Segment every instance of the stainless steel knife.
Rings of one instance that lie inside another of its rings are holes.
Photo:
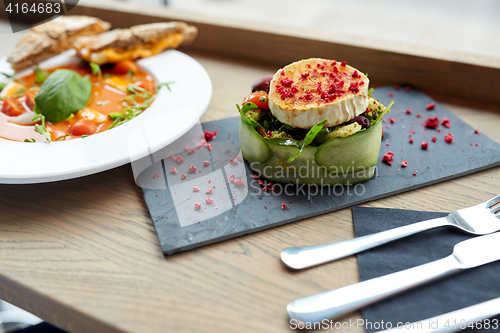
[[[325,319],[339,317],[366,306],[410,289],[440,278],[472,268],[487,264],[500,259],[500,232],[488,235],[474,238],[456,244],[451,255],[442,259],[426,264],[405,270],[333,290],[295,300],[288,304],[287,309],[290,318],[302,322],[319,322]]]

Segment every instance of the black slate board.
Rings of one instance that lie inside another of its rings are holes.
[[[390,322],[393,327],[427,319],[500,297],[500,285],[497,280],[500,273],[500,262],[496,261],[483,266],[471,269],[414,289],[362,309],[364,320],[372,325],[364,325],[367,333],[379,331],[376,325],[384,322],[384,328],[388,328]],[[362,253],[357,255],[359,268],[360,280],[364,281],[441,259],[450,255],[457,243],[474,237],[453,228],[439,228],[405,238]],[[448,213],[360,207],[353,207],[352,211],[356,237],[363,236],[434,218],[446,216]],[[500,316],[496,316],[494,321],[490,321],[490,329],[479,328],[459,330],[461,332],[493,332],[498,331],[498,323]],[[456,318],[447,324],[451,327],[464,327],[463,318]],[[424,321],[420,331],[427,330],[436,326],[436,321]]]
[[[386,152],[391,151],[395,153],[392,167],[380,162],[378,166],[377,175],[357,187],[353,185],[318,189],[303,187],[287,187],[288,195],[262,191],[247,164],[236,159],[239,152],[238,139],[239,117],[229,118],[215,122],[202,124],[202,128],[218,132],[214,140],[210,141],[211,151],[204,147],[199,147],[202,131],[200,126],[195,127],[177,142],[145,159],[145,167],[139,167],[140,161],[133,163],[138,185],[142,187],[144,197],[154,223],[163,252],[168,255],[318,215],[430,185],[500,165],[500,145],[481,133],[476,134],[474,129],[437,103],[433,110],[426,110],[426,105],[434,100],[419,91],[385,87],[374,90],[373,96],[386,105],[393,99],[395,103],[391,112],[385,117],[383,138],[379,161]],[[441,125],[437,130],[424,128],[422,124],[429,117],[448,118],[453,126],[449,129]],[[172,151],[174,156],[183,156],[184,162],[180,165],[170,158],[165,158]],[[244,180],[244,186],[239,187],[229,180],[231,175]],[[455,136],[452,144],[447,144],[443,137],[450,132]],[[189,164],[197,166],[196,174],[187,172]],[[428,150],[421,150],[420,141],[429,142]],[[214,204],[206,204],[205,199],[210,196],[214,199]],[[196,202],[203,204],[200,210],[193,209]],[[400,167],[403,159],[409,161],[406,168]],[[211,195],[204,194],[210,185],[213,191]],[[175,176],[170,171],[173,166],[179,171]],[[190,154],[186,148],[194,148],[197,152]],[[200,192],[193,192],[193,186],[200,187]],[[181,181],[181,174],[187,174],[187,179]],[[282,202],[287,204],[286,210],[281,209]],[[204,166],[204,161],[210,161],[210,166]],[[407,109],[412,110],[412,114],[406,114]],[[433,142],[431,137],[437,137],[437,142]],[[414,143],[408,143],[411,135]]]

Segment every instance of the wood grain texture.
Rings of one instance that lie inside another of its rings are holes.
[[[284,268],[279,259],[279,253],[284,247],[331,242],[352,238],[354,234],[350,209],[328,214],[166,258],[162,254],[140,190],[134,183],[130,167],[126,165],[100,174],[56,183],[32,185],[0,185],[0,298],[19,306],[64,329],[75,332],[290,332],[285,307],[292,299],[358,282],[356,258],[349,258],[301,272],[292,272]],[[497,194],[500,187],[499,168],[366,204],[366,206],[436,211],[449,211],[479,203]],[[191,54],[206,68],[212,79],[214,88],[213,100],[201,121],[209,121],[235,115],[234,105],[247,94],[254,79],[275,70],[276,63],[209,55],[191,50]],[[446,105],[470,124],[500,143],[500,114]],[[137,14],[137,20],[148,19]],[[117,13],[114,21],[122,20]],[[371,77],[377,83],[375,72]],[[132,20],[127,24],[140,23]]]

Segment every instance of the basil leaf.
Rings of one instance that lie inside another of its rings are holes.
[[[49,73],[48,72],[41,69],[37,66],[34,70],[35,74],[35,83],[42,83],[46,80],[49,75]]]
[[[45,127],[39,124],[36,124],[35,127],[35,131],[40,134],[46,137],[49,142],[52,142],[51,135],[46,129]]]
[[[253,103],[246,103],[242,106],[244,107],[240,107],[237,103],[236,105],[239,112],[241,116],[247,123],[248,124],[254,128],[257,128],[261,126],[259,123],[252,118],[246,117],[245,114],[248,110],[259,108]]]
[[[74,113],[84,108],[87,104],[91,94],[92,86],[88,78],[83,78],[74,71],[66,69],[58,69],[49,76],[42,85],[39,93],[35,98],[37,112],[45,116],[49,122],[56,123],[65,119]]]
[[[300,154],[305,146],[311,144],[314,139],[317,135],[323,128],[327,122],[327,119],[324,119],[324,120],[317,124],[309,130],[304,139],[299,144],[300,148],[295,155],[289,158],[287,162],[293,162]]]

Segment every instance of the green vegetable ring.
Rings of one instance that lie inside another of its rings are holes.
[[[294,140],[280,139],[265,139],[254,128],[260,126],[253,119],[249,120],[240,109],[241,118],[239,132],[241,152],[253,171],[261,177],[272,181],[286,183],[325,185],[337,185],[352,184],[372,178],[378,161],[382,135],[382,124],[381,120],[384,113],[367,129],[346,137],[331,138],[318,146],[310,146],[307,139],[298,143]],[[315,132],[319,132],[316,127]]]

